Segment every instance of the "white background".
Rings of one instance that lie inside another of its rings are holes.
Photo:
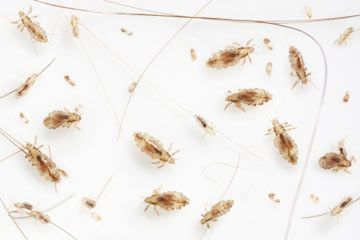
[[[1,117],[0,126],[22,142],[32,142],[36,135],[40,144],[51,145],[53,160],[70,175],[61,182],[56,193],[52,184],[43,180],[21,153],[0,165],[0,195],[10,209],[14,202],[27,201],[42,209],[50,207],[74,192],[75,197],[49,213],[53,221],[80,239],[200,239],[204,228],[199,223],[201,213],[221,199],[223,189],[207,179],[204,173],[226,187],[235,169],[214,162],[235,165],[240,151],[240,170],[225,197],[236,200],[233,209],[212,226],[213,231],[207,231],[203,239],[284,239],[286,227],[308,148],[324,82],[324,64],[318,47],[304,35],[290,30],[271,26],[220,22],[193,21],[164,51],[145,74],[129,107],[120,139],[116,140],[118,125],[99,83],[80,42],[71,36],[69,24],[64,11],[29,1],[2,1],[0,14],[14,20],[21,9],[27,10],[31,3],[40,23],[49,34],[49,43],[43,44],[31,41],[27,32],[21,33],[3,17],[0,22],[1,34],[0,54],[1,72],[1,94],[14,89],[31,74],[38,71],[53,58],[57,58],[53,65],[43,74],[24,98],[16,100],[13,95],[0,100]],[[339,220],[328,216],[305,221],[300,217],[325,212],[346,196],[359,197],[359,164],[355,163],[350,169],[351,173],[325,171],[318,166],[318,159],[323,153],[336,150],[337,141],[344,138],[349,155],[360,156],[358,126],[360,119],[358,112],[360,98],[357,57],[360,49],[360,33],[355,33],[346,46],[337,47],[332,43],[348,27],[360,27],[358,18],[332,22],[294,25],[314,35],[324,48],[328,61],[329,76],[323,112],[298,201],[288,239],[348,239],[359,239],[358,220],[360,216],[359,205],[348,208]],[[137,17],[107,16],[76,12],[82,23],[91,29],[122,59],[139,74],[156,53],[186,20]],[[216,0],[201,13],[208,16],[261,19],[305,19],[304,6],[311,6],[314,18],[345,15],[360,12],[360,3],[355,0],[287,1],[283,0],[263,1]],[[122,114],[128,95],[127,88],[138,76],[81,27],[81,39],[93,61],[118,116]],[[252,63],[223,70],[215,70],[205,67],[205,61],[216,51],[234,42],[244,43],[254,38],[256,53],[252,55]],[[132,135],[136,130],[151,133],[167,146],[172,142],[174,149],[182,149],[176,156],[176,164],[159,169],[150,164],[150,159],[136,147]],[[298,127],[290,133],[299,146],[299,164],[291,166],[279,156],[273,142],[273,136],[264,136],[274,117]],[[190,205],[178,211],[170,212],[160,211],[159,217],[150,209],[145,213],[143,199],[162,184],[162,190],[178,190],[190,198]],[[273,94],[273,101],[255,108],[247,107],[245,113],[232,106],[224,112],[224,99],[228,90],[253,87],[264,88]],[[48,130],[41,122],[51,111],[65,108],[72,109],[79,104],[83,105],[80,131],[73,129]],[[123,2],[148,9],[192,15],[207,1],[184,0],[180,1],[136,0]],[[302,53],[313,82],[319,90],[311,85],[290,89],[295,79],[289,75],[288,45],[295,45]],[[28,219],[17,221],[30,239],[69,239],[66,235],[55,228]],[[207,135],[202,139],[203,133],[191,114],[199,114],[210,120],[219,131],[262,157],[264,161],[259,160],[218,134],[214,137]],[[94,221],[80,203],[82,196],[95,197],[111,174],[115,177],[98,203],[97,212],[104,219],[100,222]],[[23,239],[4,210],[0,207],[0,239]],[[91,9],[113,11],[126,9],[99,1],[64,1],[69,5]],[[0,156],[6,156],[17,150],[12,144],[0,137]],[[261,42],[264,37],[270,38],[274,46],[274,51],[268,51]],[[270,191],[276,193],[281,200],[280,204],[272,203],[267,196]],[[151,83],[182,106],[186,111],[151,87],[147,82]],[[270,61],[274,64],[272,76],[266,76],[265,66]],[[67,84],[63,78],[66,73],[76,82],[75,88]],[[189,53],[191,47],[197,51],[198,60],[192,63]],[[348,89],[352,95],[350,101],[345,105],[341,99]],[[24,112],[31,123],[25,125],[19,117],[19,112]],[[310,193],[319,196],[320,204],[314,204],[310,199]],[[130,37],[120,32],[122,26],[135,33]]]

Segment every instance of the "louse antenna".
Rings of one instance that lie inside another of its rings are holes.
[[[0,201],[6,211],[8,215],[11,219],[15,225],[18,230],[19,230],[23,237],[27,240],[29,240],[28,238],[20,227],[15,220],[11,215],[11,213],[10,213],[2,199],[0,197]]]
[[[113,177],[112,175],[107,181],[103,187],[102,188],[100,192],[96,198],[95,201],[96,202],[99,200],[102,195],[104,191],[107,187],[110,182],[112,181]]]
[[[156,14],[152,14],[129,12],[106,12],[94,10],[85,9],[51,3],[39,0],[33,0],[34,1],[46,5],[54,7],[89,13],[107,15],[119,15],[132,16],[151,17],[174,18],[187,19],[191,18],[212,21],[221,21],[242,23],[246,23],[253,22],[251,23],[259,22],[257,23],[266,22],[272,24],[287,24],[308,23],[323,22],[330,21],[341,20],[360,17],[360,13],[350,15],[331,17],[323,18],[301,19],[274,19],[270,20],[244,19],[227,18],[217,17],[205,17],[199,16],[193,17],[185,15],[173,14],[168,13]],[[147,10],[143,9],[143,11],[154,12],[150,10]],[[127,7],[132,8],[128,4]]]
[[[56,57],[54,58],[40,71],[37,75],[41,75],[45,70],[49,68],[56,59]]]
[[[63,228],[51,221],[50,224],[51,224],[57,228],[62,231],[70,237],[75,240],[76,240],[78,239],[69,232]]]

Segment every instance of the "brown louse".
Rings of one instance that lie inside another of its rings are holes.
[[[75,108],[74,112],[70,112],[70,111],[66,109],[64,110],[59,110],[51,112],[43,121],[44,126],[50,129],[64,128],[68,128],[72,126],[75,126],[75,128],[79,129],[77,125],[81,120],[81,116],[79,112],[80,106],[79,106]]]
[[[158,216],[159,214],[157,207],[159,207],[167,211],[171,211],[176,209],[180,209],[185,206],[189,204],[189,199],[181,193],[180,192],[172,191],[163,192],[161,193],[159,188],[154,190],[151,196],[145,198],[144,202],[148,204],[144,210],[145,211],[151,206],[153,206],[154,210]]]
[[[227,103],[224,109],[225,110],[232,104],[233,104],[237,107],[243,111],[245,111],[245,110],[242,106],[242,104],[253,106],[262,105],[272,99],[272,94],[269,93],[263,89],[255,88],[251,88],[249,89],[241,89],[234,93],[229,92],[231,93],[226,97],[226,101],[230,102],[228,103]]]
[[[339,38],[334,41],[334,44],[340,45],[347,44],[347,42],[349,39],[351,34],[355,33],[354,32],[359,30],[360,28],[355,30],[354,29],[353,27],[350,27],[346,29],[339,37]]]
[[[175,151],[174,153],[170,153],[171,145],[170,146],[168,150],[167,149],[166,151],[161,142],[152,136],[146,133],[135,132],[134,137],[137,146],[145,153],[150,156],[153,161],[152,164],[159,164],[158,168],[159,168],[163,167],[166,163],[170,164],[174,164],[175,163],[175,159],[173,157],[176,153],[180,151],[180,150]]]
[[[347,172],[347,168],[351,167],[352,163],[356,159],[352,156],[349,160],[347,157],[347,153],[344,146],[344,140],[340,140],[338,144],[338,149],[339,153],[331,152],[327,153],[319,159],[319,163],[322,168],[328,170],[326,169],[330,169],[336,172],[340,170],[343,170]]]
[[[71,79],[69,75],[64,75],[64,77],[65,81],[69,83],[69,85],[74,86],[76,85],[74,81]]]
[[[12,143],[18,148],[20,149],[17,153],[22,151],[25,155],[25,157],[30,163],[33,166],[37,169],[39,173],[44,179],[53,183],[56,185],[58,183],[62,180],[62,177],[67,177],[67,173],[63,170],[57,167],[55,163],[51,158],[50,147],[49,149],[50,157],[43,153],[42,153],[40,149],[43,145],[36,147],[37,138],[35,137],[34,144],[27,143],[26,145],[21,144],[21,143],[0,128],[0,134],[2,135]],[[1,162],[9,158],[1,159]],[[13,154],[9,156],[13,156]]]
[[[292,73],[293,75],[294,73],[297,77],[297,78],[296,82],[293,84],[292,88],[293,88],[300,82],[304,85],[306,85],[309,81],[308,76],[312,74],[310,73],[308,73],[306,68],[305,65],[302,55],[294,46],[290,46],[289,49],[289,60],[291,65]]]
[[[5,97],[15,92],[15,98],[17,98],[17,99],[24,96],[30,89],[34,84],[42,73],[54,62],[56,58],[54,58],[51,62],[46,65],[39,73],[35,73],[28,77],[25,82],[16,89],[7,93],[0,97],[1,98]]]
[[[275,203],[280,203],[280,199],[277,197],[275,193],[269,193],[268,195],[269,199],[270,199]]]
[[[319,214],[311,216],[303,217],[303,219],[306,219],[320,217],[325,215],[329,215],[332,217],[336,216],[341,215],[342,212],[348,207],[359,200],[360,200],[360,198],[358,198],[354,199],[350,196],[343,198],[338,204],[329,211]]]
[[[209,134],[214,136],[215,134],[215,130],[213,125],[208,123],[205,118],[201,117],[203,116],[195,115],[196,122],[203,128],[205,132]]]
[[[73,37],[78,38],[80,37],[79,20],[78,16],[72,15],[70,20],[71,30]]]
[[[68,197],[57,204],[43,211],[35,210],[32,204],[25,202],[18,202],[14,204],[15,210],[9,211],[5,205],[5,203],[0,198],[1,203],[8,213],[9,217],[11,218],[18,229],[26,240],[28,240],[27,236],[25,234],[15,220],[16,219],[32,218],[38,221],[43,224],[50,224],[62,231],[70,237],[75,240],[78,240],[74,236],[63,228],[51,221],[50,216],[46,214],[45,213],[61,205],[74,196],[74,194]]]
[[[349,101],[350,99],[350,93],[348,90],[343,97],[343,102],[345,103]]]
[[[254,52],[254,47],[250,46],[249,45],[252,40],[250,40],[246,43],[246,47],[242,47],[239,43],[233,43],[233,45],[229,46],[228,47],[213,54],[211,58],[208,59],[207,64],[208,67],[213,68],[220,69],[230,67],[238,64],[242,59],[244,64],[248,58],[251,64],[251,61],[250,54]]]
[[[280,124],[278,120],[274,119],[272,122],[273,126],[272,128],[268,129],[267,135],[274,133],[275,135],[275,145],[278,149],[283,158],[293,165],[296,165],[298,160],[298,151],[297,146],[295,142],[291,136],[286,132],[295,128],[292,127],[292,126],[287,123],[284,123]]]
[[[234,200],[222,200],[220,201],[211,207],[210,211],[209,211],[204,214],[202,214],[201,224],[206,224],[207,227],[210,228],[210,224],[211,222],[215,222],[219,219],[218,218],[224,215],[229,212],[232,207],[234,203]]]
[[[42,43],[47,43],[48,41],[47,35],[45,31],[39,24],[39,23],[32,21],[32,18],[38,17],[36,16],[29,16],[29,15],[32,11],[32,7],[30,6],[28,13],[25,14],[23,11],[19,11],[18,16],[19,14],[20,19],[16,21],[12,21],[13,24],[17,24],[17,27],[21,32],[26,28],[30,35],[32,39]]]

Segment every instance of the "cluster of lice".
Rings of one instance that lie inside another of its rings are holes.
[[[79,129],[77,125],[81,120],[81,116],[79,112],[81,106],[79,106],[75,108],[74,112],[70,112],[70,111],[66,109],[64,110],[59,110],[51,112],[43,121],[44,126],[50,129],[64,128],[68,128],[72,126],[73,126],[78,129]]]
[[[265,38],[264,37],[263,42],[265,46],[268,50],[273,50],[273,46],[269,38]]]
[[[303,219],[307,219],[312,218],[319,217],[327,215],[332,216],[330,217],[340,216],[343,211],[352,204],[359,200],[360,200],[360,198],[354,199],[350,196],[343,198],[335,207],[333,207],[330,211],[315,215],[311,216],[303,217]]]
[[[280,199],[277,197],[275,193],[269,193],[268,195],[269,199],[270,199],[275,203],[280,203]]]
[[[185,206],[189,204],[189,200],[186,196],[179,192],[173,191],[160,192],[160,189],[155,189],[152,194],[151,196],[144,198],[144,202],[148,204],[144,210],[145,212],[151,205],[154,207],[154,211],[159,215],[159,211],[158,213],[157,208],[158,207],[167,211],[171,211],[176,209],[180,209]]]
[[[25,82],[16,89],[2,96],[0,96],[0,98],[2,98],[11,94],[15,92],[15,96],[16,98],[20,98],[24,96],[30,89],[32,86],[37,80],[42,73],[55,61],[55,57],[49,64],[42,69],[39,73],[35,73],[28,77]]]
[[[270,62],[269,61],[266,65],[265,69],[267,74],[267,75],[271,75],[272,73],[273,64]]]
[[[133,32],[125,28],[120,28],[120,31],[125,34],[129,36],[132,36],[133,34]]]
[[[190,55],[193,62],[197,60],[197,54],[195,50],[196,49],[191,48],[190,51]]]
[[[249,40],[246,45],[247,46],[243,47],[238,43],[233,43],[233,45],[229,46],[226,48],[217,52],[218,53],[214,53],[212,57],[208,59],[207,63],[206,63],[208,67],[213,68],[219,69],[226,68],[237,65],[242,59],[244,64],[248,58],[251,64],[251,61],[250,54],[254,52],[254,48],[248,44],[253,40]]]
[[[0,134],[2,135],[17,147],[21,150],[25,154],[25,158],[29,161],[31,165],[35,167],[39,173],[44,179],[53,183],[56,185],[58,183],[62,180],[62,177],[67,177],[67,173],[63,170],[57,167],[57,165],[52,161],[51,157],[50,148],[49,149],[50,157],[43,153],[40,149],[43,146],[36,147],[36,136],[35,139],[34,144],[27,143],[26,145],[21,144],[21,143],[11,136],[4,131],[0,129]],[[8,159],[7,157],[1,161]]]
[[[334,44],[341,45],[347,44],[347,42],[349,39],[351,34],[352,34],[356,31],[360,30],[360,28],[355,30],[354,29],[353,27],[350,27],[346,29],[339,37],[339,38],[334,41]]]
[[[134,135],[134,139],[136,143],[137,146],[153,160],[152,164],[159,164],[158,168],[162,167],[166,164],[173,164],[175,163],[175,159],[173,157],[176,153],[180,151],[180,150],[175,151],[174,153],[170,153],[171,148],[171,144],[168,150],[167,149],[166,151],[161,142],[152,136],[146,133],[136,132]]]
[[[73,82],[73,78],[72,80],[69,75],[64,75],[64,78],[67,83],[72,86],[75,86],[76,85],[74,81]]]
[[[225,110],[232,104],[233,104],[237,107],[243,111],[245,111],[245,110],[242,105],[243,104],[247,105],[252,106],[262,105],[272,99],[272,94],[269,93],[263,89],[255,88],[251,88],[253,89],[241,89],[234,93],[229,92],[229,94],[226,98],[227,103],[224,109]]]
[[[213,136],[215,135],[215,128],[214,128],[213,124],[208,123],[205,118],[201,117],[203,116],[195,115],[196,122],[198,123],[205,132],[206,133]]]
[[[345,103],[349,101],[350,99],[350,93],[348,90],[343,97],[343,102]]]
[[[338,149],[339,153],[331,152],[327,153],[319,159],[319,163],[321,167],[322,168],[326,170],[330,169],[336,172],[340,170],[348,171],[347,170],[350,166],[351,168],[352,162],[356,160],[353,156],[349,159],[348,159],[346,150],[345,149],[344,144],[344,140],[340,140],[338,144]]]
[[[291,136],[286,132],[295,128],[293,127],[287,123],[284,123],[280,124],[278,120],[274,119],[272,122],[273,126],[272,128],[268,129],[267,135],[274,133],[275,135],[275,145],[278,149],[279,152],[285,160],[287,160],[290,164],[295,165],[297,164],[298,158],[298,151],[297,146],[295,142]]]
[[[304,85],[306,85],[309,81],[308,76],[312,73],[308,73],[306,68],[305,65],[303,58],[301,54],[294,46],[290,46],[289,49],[289,59],[291,66],[292,71],[291,74],[296,76],[297,78],[296,82],[293,84],[292,88],[294,88],[299,82],[303,84]]]
[[[210,224],[211,222],[215,222],[219,219],[218,218],[228,213],[232,207],[234,203],[234,200],[222,200],[220,201],[211,207],[211,209],[204,214],[202,214],[201,224],[205,225],[205,223],[207,227],[210,228]]]
[[[18,15],[20,16],[19,20],[11,22],[18,25],[17,26],[17,27],[21,32],[26,28],[30,35],[33,40],[43,43],[47,43],[48,41],[47,35],[45,31],[39,24],[39,23],[32,21],[32,18],[36,18],[38,16],[29,16],[29,15],[32,11],[32,7],[30,6],[28,13],[24,13],[23,11],[19,11]]]

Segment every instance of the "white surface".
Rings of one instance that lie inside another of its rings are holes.
[[[0,100],[1,117],[0,126],[21,141],[33,141],[35,134],[40,144],[51,145],[53,158],[57,165],[69,172],[70,177],[61,182],[56,194],[52,185],[42,179],[20,154],[0,165],[0,195],[9,207],[16,201],[29,201],[44,210],[75,191],[76,197],[49,213],[54,221],[80,239],[200,239],[203,228],[199,223],[201,213],[220,199],[223,190],[207,179],[203,173],[203,167],[208,166],[206,173],[225,187],[235,169],[211,163],[222,162],[235,165],[239,150],[241,154],[241,167],[226,197],[236,200],[233,209],[215,224],[211,235],[209,230],[204,239],[283,239],[292,203],[309,144],[321,92],[310,85],[290,90],[295,79],[289,75],[288,44],[295,45],[302,52],[313,82],[320,90],[323,86],[323,62],[319,50],[312,41],[297,32],[269,26],[218,22],[193,21],[164,51],[147,72],[131,103],[120,140],[116,141],[117,124],[94,72],[79,42],[71,37],[68,23],[62,10],[25,1],[2,1],[1,15],[15,19],[19,10],[33,4],[34,14],[41,15],[38,20],[48,33],[54,33],[46,45],[35,43],[37,55],[26,31],[20,33],[15,26],[2,19],[0,23],[1,33],[1,93],[14,89],[30,74],[38,71],[54,57],[58,58],[23,99],[15,100],[13,96]],[[289,236],[290,240],[311,239],[323,240],[358,239],[360,230],[357,225],[360,214],[359,205],[347,209],[340,221],[326,217],[302,221],[301,216],[316,214],[327,210],[347,195],[359,196],[359,163],[350,168],[351,174],[326,172],[318,167],[318,159],[322,154],[335,149],[338,140],[345,138],[349,155],[360,156],[358,126],[360,118],[358,107],[360,102],[357,54],[360,48],[359,33],[354,34],[347,46],[335,47],[333,41],[349,26],[360,27],[359,19],[332,22],[296,25],[319,40],[327,54],[329,72],[328,87],[322,116]],[[92,29],[123,59],[140,73],[157,51],[182,24],[185,20],[94,15],[77,12],[81,21]],[[304,19],[304,5],[312,6],[313,18],[351,14],[360,11],[360,1],[283,1],[222,1],[216,0],[204,10],[202,15],[260,19]],[[128,96],[127,87],[138,77],[81,28],[81,38],[93,60],[119,116],[124,108]],[[181,148],[175,165],[157,169],[150,164],[150,159],[135,146],[132,135],[136,131],[148,132],[158,138],[167,146],[172,142],[175,149]],[[212,53],[234,42],[244,43],[254,38],[256,53],[252,57],[253,63],[222,70],[208,69],[204,63]],[[271,125],[270,120],[277,117],[298,127],[290,133],[297,142],[300,154],[299,164],[294,168],[281,159],[273,143],[273,136],[263,136]],[[143,198],[160,185],[166,190],[180,191],[190,198],[191,204],[179,211],[163,212],[158,217],[151,209],[144,213]],[[265,105],[242,112],[232,106],[224,113],[226,91],[260,86],[274,94],[274,100]],[[220,136],[202,138],[203,133],[190,115],[156,92],[144,81],[149,81],[193,113],[202,115],[214,123],[219,130],[264,158],[263,163]],[[81,132],[75,129],[49,130],[42,125],[43,118],[51,111],[64,108],[73,109],[78,103],[82,105],[83,119],[80,124]],[[135,0],[126,3],[155,10],[193,15],[206,1],[154,1]],[[30,239],[69,239],[62,232],[29,219],[17,221]],[[81,206],[80,199],[84,196],[94,197],[111,174],[115,177],[99,202],[97,211],[104,219],[96,223]],[[0,207],[0,239],[23,239],[4,210]],[[98,1],[64,1],[69,5],[94,9],[113,10],[122,8]],[[16,148],[0,137],[0,155],[5,156],[13,152]],[[264,37],[269,37],[275,46],[272,52],[267,51],[261,42]],[[276,205],[266,197],[270,191],[280,196],[281,203]],[[264,73],[267,61],[273,62],[273,74],[269,77]],[[69,74],[76,83],[76,87],[69,86],[63,79],[63,74]],[[26,125],[19,119],[18,112],[24,112],[31,122]],[[190,58],[190,48],[197,50],[198,60],[193,63]],[[308,196],[313,193],[320,197],[320,204],[313,204]],[[351,93],[351,99],[346,105],[341,98],[348,89]],[[132,38],[120,32],[120,27],[125,27],[134,32]]]

